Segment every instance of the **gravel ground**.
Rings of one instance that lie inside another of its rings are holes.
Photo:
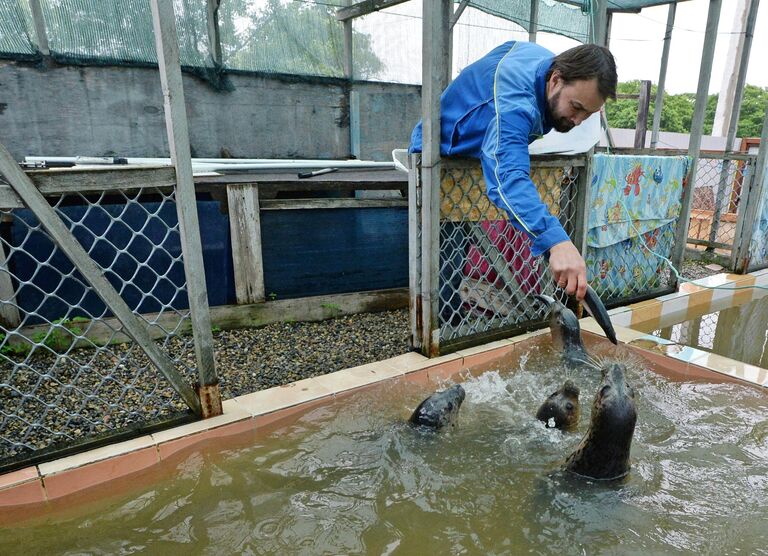
[[[73,350],[68,357],[59,357],[49,352],[34,357],[30,362],[40,373],[6,363],[0,367],[0,382],[13,385],[0,389],[0,404],[6,416],[0,424],[0,439],[22,439],[26,447],[0,442],[0,462],[61,442],[65,445],[82,438],[97,436],[124,428],[138,421],[162,420],[186,410],[185,404],[166,382],[150,368],[144,355],[135,346],[119,345],[96,351],[88,349]],[[277,323],[258,328],[221,331],[213,334],[222,396],[226,399],[298,380],[393,357],[408,352],[408,310],[390,312],[359,314],[318,322]],[[189,338],[174,338],[168,347],[172,355],[194,369],[194,352]],[[695,279],[718,273],[705,267],[706,261],[686,261],[682,271],[685,277]],[[196,378],[187,373],[190,384]]]

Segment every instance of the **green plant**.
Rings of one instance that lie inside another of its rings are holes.
[[[273,292],[271,292],[266,296],[270,299],[269,300],[273,301],[277,299],[277,294]]]
[[[323,303],[322,302],[321,307],[333,312],[340,312],[342,311],[339,305],[338,305],[334,303]]]
[[[221,327],[220,327],[216,325],[212,325],[211,330],[213,334],[217,334],[221,332],[222,331]]]

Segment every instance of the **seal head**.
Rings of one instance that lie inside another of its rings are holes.
[[[459,410],[465,398],[465,391],[461,385],[455,385],[443,391],[435,393],[420,403],[408,421],[413,424],[434,429],[438,429],[448,426],[456,426]]]
[[[590,426],[586,434],[576,449],[566,460],[566,469],[576,474],[596,479],[608,480],[621,478],[629,472],[630,464],[629,460],[631,444],[637,418],[634,389],[625,381],[626,368],[623,364],[611,363],[603,368],[603,379],[599,387],[593,403]]]
[[[539,408],[536,414],[537,419],[543,421],[548,428],[552,426],[561,430],[572,430],[577,426],[580,414],[579,395],[579,390],[572,381],[567,380],[562,387],[550,395]]]
[[[582,342],[579,320],[573,312],[560,302],[549,296],[537,294],[536,298],[547,304],[549,308],[549,327],[555,348],[561,351],[563,360],[569,367],[577,367],[586,363],[589,359],[586,351]]]

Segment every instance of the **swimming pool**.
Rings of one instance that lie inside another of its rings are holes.
[[[673,365],[668,370],[626,348],[615,348],[586,333],[592,354],[626,361],[629,380],[637,391],[638,421],[632,451],[632,470],[627,480],[607,483],[577,479],[560,471],[561,463],[585,432],[598,379],[596,372],[563,370],[547,338],[537,335],[482,360],[480,352],[467,351],[426,372],[417,372],[299,407],[293,414],[238,434],[216,445],[192,445],[163,460],[148,473],[127,478],[122,490],[104,486],[93,501],[77,504],[66,496],[35,515],[0,529],[0,553],[13,553],[22,545],[28,553],[176,553],[326,554],[413,554],[443,552],[451,554],[578,553],[761,552],[767,545],[768,494],[768,400],[764,390],[728,381],[692,377]],[[461,380],[467,392],[457,430],[446,434],[423,433],[403,423],[419,401],[439,386]],[[575,434],[545,428],[533,416],[539,403],[569,375],[581,389],[582,419]]]

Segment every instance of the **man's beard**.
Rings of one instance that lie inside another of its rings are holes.
[[[559,91],[547,100],[550,117],[553,123],[553,128],[557,131],[563,133],[570,131],[575,126],[572,122],[566,118],[559,116],[559,115],[556,109],[561,91]]]

